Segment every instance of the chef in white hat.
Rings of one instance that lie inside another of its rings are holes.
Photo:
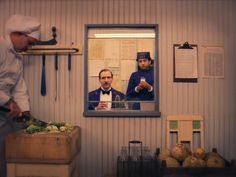
[[[5,140],[6,135],[16,130],[17,130],[17,125],[12,118],[19,117],[23,114],[29,114],[29,97],[27,92],[27,88],[25,82],[23,78],[23,64],[22,57],[19,52],[25,51],[38,40],[40,35],[39,31],[40,27],[40,23],[36,19],[32,17],[19,15],[14,15],[9,18],[6,24],[6,35],[0,38],[0,177],[5,177],[6,173],[5,152]]]
[[[40,30],[40,24],[35,18],[28,16],[16,15],[14,15],[10,17],[6,24],[6,31],[8,35],[9,33],[14,49],[18,52],[20,52],[28,49],[26,48],[28,47],[38,40],[39,40],[40,33],[39,28]]]

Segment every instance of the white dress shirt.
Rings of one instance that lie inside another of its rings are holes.
[[[103,94],[101,90],[100,95],[100,101],[105,101],[107,103],[107,107],[106,110],[111,110],[112,100],[112,92],[111,90],[109,95],[107,94]],[[103,90],[104,90],[102,87],[100,88]],[[112,88],[108,89],[109,90]]]

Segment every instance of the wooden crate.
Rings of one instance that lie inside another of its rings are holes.
[[[79,159],[79,155],[77,155],[77,156],[73,158],[72,162],[68,164],[51,164],[23,163],[7,163],[7,177],[79,177],[79,167],[78,163]]]
[[[166,167],[166,162],[164,161],[162,161],[159,165],[160,170],[158,171],[160,172],[159,177],[184,177],[182,176],[187,177],[235,177],[236,175],[236,170],[235,161],[233,160],[230,162],[224,159],[225,161],[225,167],[220,168],[214,167]]]
[[[75,127],[75,128],[72,132],[64,133],[65,132],[57,133],[48,133],[42,132],[40,133],[28,134],[23,131],[16,132],[8,135],[6,139],[6,161],[9,163],[14,163],[18,162],[23,163],[38,163],[69,164],[72,160],[75,155],[80,151],[81,141],[81,131],[79,127]]]
[[[196,177],[235,177],[236,175],[236,167],[215,168],[206,167],[202,167],[194,168],[195,167],[189,168],[180,167],[178,168],[161,168],[159,177]]]

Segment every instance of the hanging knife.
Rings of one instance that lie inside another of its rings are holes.
[[[58,67],[59,69],[58,64],[58,55],[56,52],[55,57],[55,67],[56,77],[55,81],[56,83],[55,88],[56,86],[55,93],[55,102],[57,100],[58,94],[58,83],[59,85],[58,78]]]
[[[46,73],[45,68],[45,61],[46,57],[44,53],[42,56],[42,68],[41,83],[41,95],[44,96],[46,95],[46,74],[45,71]]]
[[[68,69],[69,75],[68,73],[69,77],[69,84],[68,82],[69,85],[68,86],[69,90],[68,88],[69,93],[69,97],[70,99],[71,91],[71,55],[69,52],[68,57]]]

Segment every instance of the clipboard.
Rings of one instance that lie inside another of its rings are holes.
[[[183,45],[179,44],[174,44],[173,47],[173,81],[176,82],[197,82],[198,78],[198,66],[197,62],[198,58],[197,51],[197,45],[195,44],[190,44],[187,42],[186,41]]]

